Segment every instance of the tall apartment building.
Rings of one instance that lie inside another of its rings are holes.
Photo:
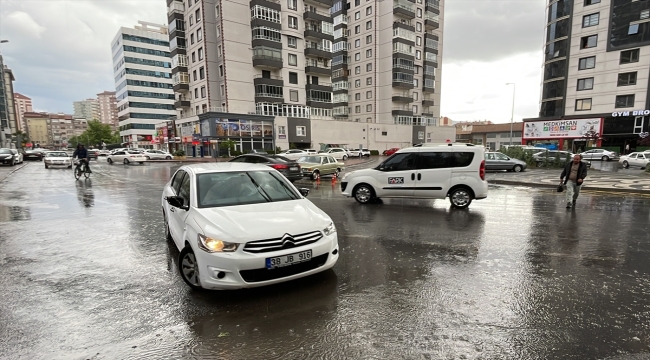
[[[12,141],[13,135],[18,129],[15,104],[14,99],[14,92],[13,83],[15,80],[13,73],[3,62],[3,58],[0,54],[0,133],[0,147],[9,147]]]
[[[638,139],[650,130],[650,90],[650,3],[646,1],[624,0],[554,0],[548,1],[544,59],[539,118],[525,119],[523,143],[556,142],[560,148],[576,151],[595,146],[609,147],[622,152],[628,144],[634,150]]]
[[[22,94],[18,93],[14,93],[14,97],[16,109],[17,119],[19,130],[26,132],[26,125],[24,115],[27,112],[33,112],[32,99]]]
[[[119,125],[117,107],[116,92],[112,91],[104,91],[104,92],[97,94],[97,98],[99,106],[99,121],[104,124],[109,124],[113,129],[117,129]]]
[[[441,52],[442,48],[442,3],[436,0],[361,1],[301,0],[280,1],[276,0],[167,0],[174,89],[176,95],[177,123],[184,142],[205,152],[207,145],[226,138],[235,139],[240,150],[262,147],[316,147],[330,145],[361,146],[380,149],[455,138],[455,127],[438,127]],[[271,141],[265,138],[265,126],[270,126]]]
[[[30,142],[35,146],[39,146],[44,147],[49,144],[49,134],[48,128],[49,114],[45,113],[31,112],[26,112],[23,116],[25,120],[26,129]]]
[[[100,115],[98,99],[92,98],[73,102],[73,106],[74,112],[73,116],[76,118],[82,118],[88,120],[86,121],[99,120]]]
[[[67,147],[71,138],[74,136],[80,136],[87,128],[87,122],[89,121],[84,118],[76,118],[72,115],[64,114],[48,114],[47,124],[48,134],[48,140],[47,144],[55,148],[62,148]],[[83,144],[85,139],[80,139]],[[95,144],[85,144],[91,146]]]
[[[119,128],[122,141],[134,147],[152,147],[156,124],[170,119],[176,115],[174,104],[174,92],[172,88],[170,48],[168,31],[166,26],[139,21],[137,26],[132,28],[121,27],[112,42],[112,49],[118,111]]]

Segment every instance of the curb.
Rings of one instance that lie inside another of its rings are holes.
[[[597,191],[603,191],[625,193],[646,194],[650,194],[650,190],[628,189],[615,188],[607,187],[598,187],[586,186],[580,190],[590,191],[588,190]],[[533,183],[513,181],[503,180],[492,180],[488,181],[489,184],[510,185],[515,185],[546,188],[550,188],[554,189],[558,185],[548,184]]]
[[[11,171],[7,173],[5,177],[0,178],[0,182],[2,182],[8,178],[14,173],[28,165],[28,163],[24,163],[20,164],[20,167],[15,168]]]

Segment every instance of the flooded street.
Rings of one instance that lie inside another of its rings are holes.
[[[176,247],[165,239],[161,209],[161,189],[179,165],[167,163],[138,166],[108,165],[100,159],[90,180],[75,182],[71,169],[45,170],[41,163],[30,163],[0,184],[0,359],[497,359],[636,359],[650,350],[650,196],[583,192],[574,210],[564,209],[564,196],[548,189],[504,186],[492,186],[487,199],[473,202],[468,210],[451,210],[448,201],[389,200],[364,206],[341,196],[339,188],[326,179],[318,186],[307,181],[301,185],[312,188],[309,199],[334,219],[338,232],[341,256],[333,270],[292,282],[250,290],[195,292],[178,276]]]

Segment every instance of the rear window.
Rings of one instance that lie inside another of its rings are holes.
[[[454,153],[453,162],[453,167],[465,167],[469,166],[472,162],[475,154],[474,152],[456,152]]]

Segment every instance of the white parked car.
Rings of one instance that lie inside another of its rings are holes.
[[[72,164],[72,159],[67,152],[63,151],[51,151],[46,153],[43,161],[46,169],[53,167],[63,167],[72,168],[73,162]]]
[[[590,149],[580,154],[584,160],[597,160],[608,161],[613,160],[618,158],[618,154],[615,152],[603,149]]]
[[[642,169],[646,168],[650,162],[650,152],[634,152],[627,155],[622,155],[619,160],[619,164],[620,162],[624,168],[635,167],[639,167]]]
[[[191,288],[220,289],[233,289],[257,287],[287,281],[324,271],[334,266],[338,259],[339,252],[336,228],[330,217],[307,199],[308,189],[298,190],[277,171],[265,165],[229,162],[197,164],[182,166],[165,186],[162,195],[162,206],[168,239],[173,241],[180,251],[178,266],[181,277]]]
[[[485,148],[468,144],[426,144],[420,147],[413,147],[400,150],[391,156],[375,168],[354,171],[344,175],[341,181],[342,195],[349,197],[354,197],[358,203],[367,204],[375,198],[398,198],[443,199],[448,196],[453,207],[460,208],[465,208],[475,199],[483,199],[487,197],[488,189],[488,184],[485,178]]]
[[[321,154],[327,154],[333,156],[335,159],[340,160],[347,160],[349,157],[347,150],[342,148],[331,148],[324,151],[318,152]]]
[[[144,151],[144,155],[147,159],[148,160],[169,160],[173,159],[173,155],[167,152],[156,150],[149,149]]]
[[[124,150],[113,152],[113,153],[107,156],[107,161],[109,164],[118,163],[128,164],[136,162],[141,164],[148,160],[143,154],[137,152],[133,152]]]
[[[14,157],[15,164],[22,164],[24,161],[23,154],[15,149],[10,149]]]
[[[300,158],[309,154],[306,150],[296,149],[292,149],[284,151],[276,155],[279,155],[291,160],[297,160]]]

